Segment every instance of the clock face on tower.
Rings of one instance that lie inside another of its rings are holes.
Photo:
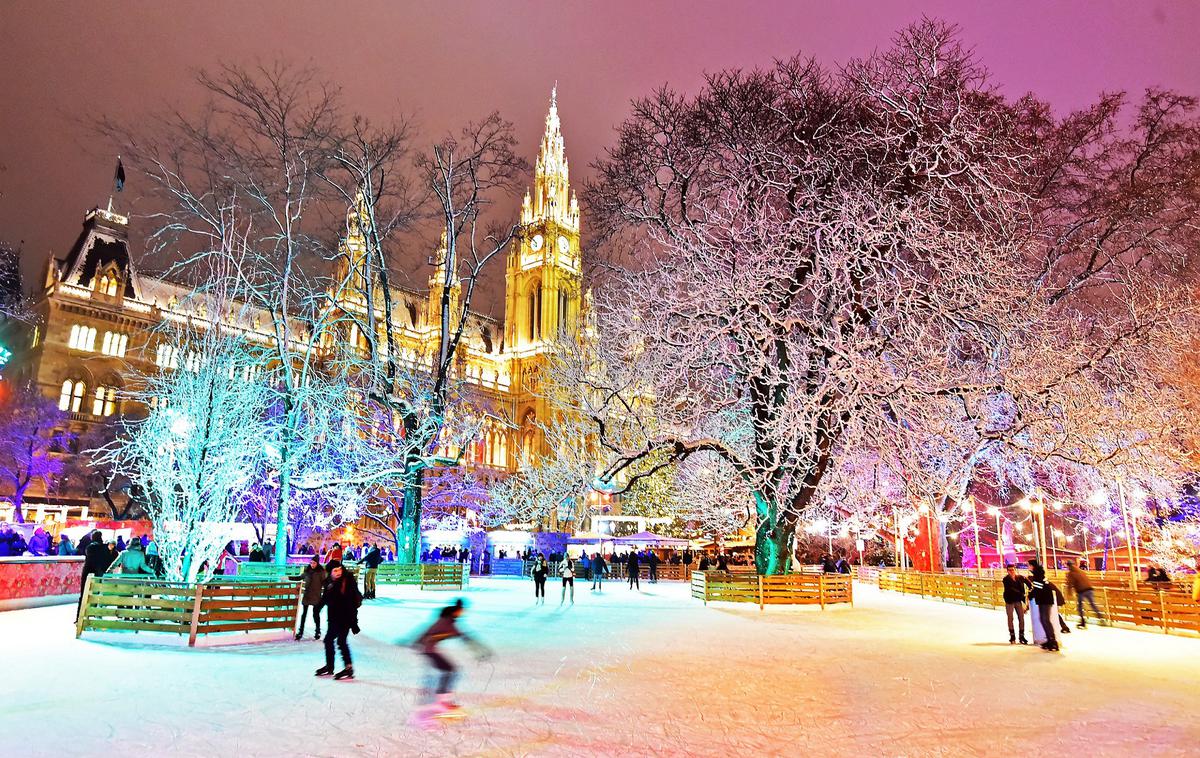
[[[541,250],[544,240],[541,234],[537,234],[531,239],[530,244],[531,249],[536,252]]]
[[[564,236],[560,235],[557,240],[559,252],[564,254],[568,252],[569,248],[569,240]]]

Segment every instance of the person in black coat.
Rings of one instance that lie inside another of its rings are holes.
[[[81,588],[80,599],[77,605],[77,621],[82,605],[83,595],[89,575],[103,575],[108,569],[112,563],[112,556],[108,546],[104,543],[102,533],[97,530],[92,532],[84,553],[85,557],[81,579]]]
[[[636,550],[631,550],[628,555],[626,562],[626,566],[629,580],[629,587],[632,589],[636,587],[640,590],[639,575],[640,564]]]
[[[379,547],[375,546],[366,551],[363,561],[365,567],[364,580],[364,598],[369,599],[376,599],[376,577],[378,568],[384,560]]]
[[[649,567],[649,581],[652,583],[657,583],[658,579],[658,566],[660,561],[657,555],[652,551],[648,551],[647,559]]]
[[[362,602],[362,596],[353,575],[344,569],[340,561],[330,562],[330,574],[322,596],[321,604],[327,611],[327,626],[324,640],[326,664],[315,672],[318,677],[333,674],[335,658],[334,647],[336,642],[346,667],[335,675],[335,679],[352,679],[354,675],[351,654],[347,640],[350,632],[358,633],[358,610]]]
[[[1017,633],[1014,629],[1014,614],[1019,622],[1019,640],[1021,645],[1028,644],[1025,632],[1025,605],[1028,593],[1031,587],[1031,582],[1027,577],[1017,574],[1014,564],[1007,564],[1007,574],[1003,579],[1003,598],[1005,605],[1010,640],[1010,644],[1015,644],[1017,640]]]

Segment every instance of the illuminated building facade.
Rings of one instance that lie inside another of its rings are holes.
[[[88,211],[80,236],[64,258],[49,258],[44,287],[35,304],[36,324],[21,362],[23,371],[68,414],[70,427],[80,433],[119,415],[140,412],[121,393],[133,375],[161,370],[182,370],[199,357],[181,353],[159,326],[167,321],[204,326],[223,321],[220,314],[208,314],[190,287],[137,272],[130,250],[127,219],[110,206]],[[581,308],[580,209],[571,188],[555,94],[552,93],[531,190],[525,194],[520,216],[525,232],[509,248],[505,273],[506,295],[503,322],[485,314],[470,311],[458,357],[458,374],[494,416],[461,458],[468,467],[499,473],[514,470],[522,452],[542,445],[534,422],[547,416],[545,400],[538,395],[538,374],[554,336],[579,320]],[[450,287],[451,314],[460,311],[461,282],[446,280],[444,240],[425,292],[392,287],[394,344],[411,359],[437,351],[444,290]],[[358,208],[351,208],[334,275],[339,307],[364,309],[363,288],[344,285],[359,270],[365,247]],[[264,318],[235,325],[263,341],[273,339]],[[344,337],[352,348],[366,343],[353,324]]]

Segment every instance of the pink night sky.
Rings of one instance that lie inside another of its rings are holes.
[[[378,119],[399,112],[415,112],[426,135],[434,135],[496,109],[516,124],[524,153],[533,158],[551,85],[557,80],[564,135],[577,180],[608,143],[630,100],[666,82],[685,91],[696,88],[704,71],[761,65],[802,51],[832,65],[887,45],[895,30],[925,14],[956,23],[1004,91],[1015,96],[1031,89],[1063,111],[1084,106],[1103,90],[1139,91],[1157,85],[1200,94],[1200,3],[1061,0],[1054,2],[640,2],[376,2],[204,2],[4,3],[0,21],[0,239],[24,243],[26,284],[39,277],[48,249],[61,255],[75,239],[84,210],[107,199],[114,163],[107,147],[90,137],[83,121],[101,112],[130,117],[171,104],[187,107],[199,101],[192,70],[221,61],[244,63],[278,58],[312,63],[343,86],[347,105]],[[144,190],[133,176],[121,202],[127,210]]]

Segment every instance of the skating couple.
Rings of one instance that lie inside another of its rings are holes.
[[[535,585],[535,604],[545,604],[545,586],[548,573],[548,565],[544,554],[539,553],[535,559],[531,572]],[[564,556],[557,568],[562,581],[562,594],[560,598],[560,605],[566,602],[569,587],[571,605],[574,601],[574,585],[575,571],[574,562],[570,557]]]
[[[1020,644],[1027,644],[1025,633],[1024,611],[1026,597],[1029,602],[1033,641],[1047,651],[1058,651],[1060,647],[1055,632],[1056,626],[1065,634],[1071,631],[1058,612],[1058,608],[1066,603],[1061,591],[1053,582],[1047,579],[1044,567],[1036,560],[1030,560],[1031,577],[1018,576],[1014,565],[1007,565],[1007,575],[1003,581],[1005,606],[1010,636],[1010,645],[1017,641],[1014,631],[1013,616],[1017,617],[1019,624]]]

